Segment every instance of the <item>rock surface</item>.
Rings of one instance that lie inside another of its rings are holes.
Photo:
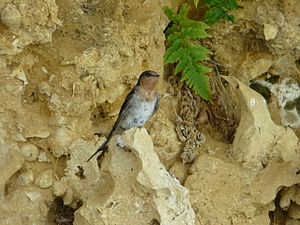
[[[169,174],[154,151],[152,140],[145,129],[133,129],[126,132],[123,136],[126,147],[129,151],[125,151],[115,146],[115,140],[111,141],[109,153],[101,164],[101,174],[105,181],[108,192],[104,192],[103,187],[95,191],[96,193],[88,197],[88,201],[76,213],[75,220],[75,224],[121,224],[125,216],[127,219],[127,224],[137,225],[141,223],[148,224],[157,220],[161,225],[175,224],[189,225],[194,224],[195,215],[189,202],[188,190],[179,184],[177,180]]]
[[[216,57],[219,63],[226,65],[226,69],[230,75],[239,78],[241,81],[246,82],[259,76],[268,71],[273,74],[284,76],[290,75],[299,80],[300,76],[299,66],[297,69],[297,61],[300,57],[300,52],[298,47],[300,44],[300,30],[298,25],[300,21],[299,15],[300,11],[300,6],[298,0],[290,0],[278,2],[274,1],[255,1],[247,0],[239,2],[243,6],[243,10],[237,10],[234,15],[236,19],[236,23],[220,23],[216,25],[212,31],[213,33],[212,47],[215,51]]]
[[[260,95],[234,78],[230,77],[224,77],[234,88],[240,103],[241,111],[241,122],[236,132],[235,137],[230,154],[233,158],[234,162],[228,158],[219,158],[215,155],[211,156],[203,153],[192,166],[190,170],[191,175],[187,177],[185,185],[190,191],[191,199],[191,203],[196,212],[197,220],[196,224],[231,224],[235,225],[242,224],[257,224],[266,225],[270,224],[269,216],[269,212],[275,210],[275,205],[274,201],[282,187],[286,187],[286,191],[299,183],[300,179],[299,170],[300,160],[298,139],[291,129],[275,125],[271,119],[264,98]],[[286,203],[285,208],[290,207],[290,203]],[[290,199],[295,197],[290,196],[285,199]],[[295,206],[291,210],[293,213]]]
[[[209,30],[211,39],[207,41],[221,70],[238,79],[232,82],[234,88],[238,82],[240,88],[234,90],[237,94],[242,113],[242,119],[232,144],[221,142],[217,133],[205,134],[206,142],[196,149],[194,143],[188,146],[196,160],[192,163],[183,164],[180,159],[184,142],[178,139],[176,106],[178,102],[177,96],[173,95],[175,87],[163,74],[164,64],[165,38],[163,32],[168,23],[162,7],[169,4],[177,8],[178,2],[171,1],[103,0],[0,0],[0,211],[1,225],[19,224],[40,225],[57,223],[47,215],[55,199],[62,199],[65,206],[77,209],[74,224],[140,224],[204,224],[229,225],[299,224],[300,187],[299,176],[299,140],[292,130],[283,126],[298,127],[300,64],[300,29],[300,6],[297,0],[273,1],[239,1],[243,8],[235,11],[235,23],[220,22]],[[158,88],[162,95],[161,106],[158,112],[146,126],[154,145],[144,130],[129,131],[124,137],[131,148],[131,152],[116,148],[113,140],[110,146],[111,151],[104,157],[100,169],[95,159],[90,162],[85,161],[104,140],[115,120],[125,96],[135,83],[138,76],[144,69],[154,69],[162,75]],[[272,111],[272,121],[263,98],[245,86],[252,80],[268,75],[277,76],[285,83],[276,83],[279,101],[274,107],[268,106]],[[191,106],[192,120],[201,119],[201,110],[205,113],[206,109],[194,110],[192,102],[185,102]],[[184,130],[188,138],[199,132],[186,126]],[[180,180],[181,186],[168,172]],[[294,78],[292,84],[287,76]],[[140,143],[141,139],[150,144]],[[284,115],[280,110],[285,107]]]
[[[295,166],[300,163],[299,151],[300,147],[298,138],[291,129],[276,125],[272,120],[264,98],[259,94],[247,86],[235,79],[228,77],[229,78],[224,77],[235,89],[240,104],[241,112],[241,121],[239,126],[236,131],[232,148],[233,157],[239,162],[240,162],[247,168],[255,170],[259,172],[270,163],[277,162],[290,162]]]

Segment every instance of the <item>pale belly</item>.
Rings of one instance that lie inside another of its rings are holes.
[[[150,119],[153,113],[155,107],[156,101],[150,102],[142,102],[138,99],[135,99],[133,106],[130,107],[124,116],[122,120],[119,125],[121,129],[126,130],[127,130],[134,127],[143,127],[146,122]]]

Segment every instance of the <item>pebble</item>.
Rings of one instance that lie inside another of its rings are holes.
[[[11,28],[17,28],[21,26],[21,22],[22,16],[20,12],[15,5],[11,4],[7,4],[5,8],[2,11],[1,15],[1,19],[2,23]]]
[[[62,182],[56,181],[55,183],[54,181],[53,190],[53,194],[56,196],[63,196],[65,194],[66,190],[66,185]]]
[[[39,187],[44,189],[47,188],[51,187],[53,184],[53,174],[52,170],[45,170],[38,174],[38,175],[35,181],[35,184],[39,186]]]
[[[18,142],[25,142],[28,140],[20,133],[14,133],[11,137],[12,139]]]
[[[42,196],[41,193],[37,192],[25,192],[25,194],[32,202],[35,201]]]
[[[73,195],[74,197],[73,190],[71,188],[67,188],[66,191],[65,195],[63,196],[63,200],[65,205],[71,205],[71,204],[73,201]]]
[[[25,160],[29,161],[33,161],[36,160],[39,154],[39,149],[34,145],[29,143],[25,143],[27,144],[22,145],[21,150],[22,154],[25,159]]]
[[[24,186],[33,182],[34,178],[34,175],[32,170],[30,169],[29,169],[25,171],[20,174],[17,179],[18,184]]]
[[[275,39],[278,32],[278,27],[276,25],[270,24],[265,24],[264,27],[264,32],[265,40],[270,40]]]
[[[63,196],[63,200],[65,205],[71,205],[73,201],[74,197],[74,194],[72,189],[64,183],[62,182],[55,182],[53,186],[53,194],[56,196]]]
[[[41,162],[48,162],[48,160],[47,156],[45,152],[41,152],[38,156],[38,161]]]

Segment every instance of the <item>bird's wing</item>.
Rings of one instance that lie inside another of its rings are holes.
[[[137,90],[138,88],[136,85],[132,90],[127,96],[121,107],[118,117],[112,129],[113,130],[115,130],[118,126],[119,123],[128,110],[131,106],[132,105],[131,102],[133,99],[133,97],[137,94]]]
[[[154,113],[156,113],[160,105],[160,95],[157,94],[157,99],[155,105],[154,110],[151,116],[152,117]]]
[[[95,156],[98,152],[102,151],[104,154],[106,147],[107,149],[107,144],[108,144],[114,132],[118,127],[119,123],[123,117],[130,107],[131,105],[131,101],[132,101],[135,94],[137,94],[137,86],[135,86],[132,90],[127,96],[124,102],[121,107],[118,117],[106,139],[106,140],[97,150],[87,161],[88,161]],[[101,154],[100,157],[102,154],[101,152]]]

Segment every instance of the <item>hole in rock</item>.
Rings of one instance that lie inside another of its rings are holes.
[[[271,92],[268,87],[265,86],[260,83],[254,82],[253,82],[250,84],[250,88],[254,90],[260,94],[264,97],[267,103],[271,102],[270,101],[271,96]]]
[[[298,70],[300,71],[300,58],[296,60],[295,63]]]
[[[285,225],[287,220],[288,214],[288,212],[287,211],[282,209],[279,204],[281,196],[280,192],[279,191],[275,199],[275,210],[273,211],[269,211],[270,225]]]
[[[152,222],[151,220],[150,225],[160,225],[159,221],[156,219],[152,219]]]
[[[52,203],[48,212],[48,224],[51,225],[73,225],[74,217],[74,212],[81,207],[82,203],[81,202],[77,202],[77,207],[75,208],[73,208],[69,206],[64,204],[63,199],[60,197],[56,197]]]

